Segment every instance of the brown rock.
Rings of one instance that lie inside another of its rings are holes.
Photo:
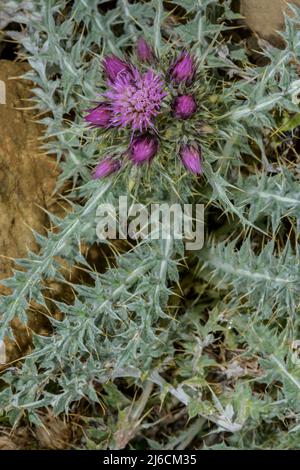
[[[30,82],[16,78],[29,69],[28,64],[0,60],[0,80],[5,83],[6,93],[6,104],[0,104],[0,137],[1,141],[0,150],[0,280],[11,274],[12,258],[25,256],[29,249],[33,250],[37,249],[30,227],[41,232],[47,223],[47,218],[41,207],[47,208],[53,201],[53,192],[57,175],[56,163],[45,155],[39,147],[41,142],[42,126],[34,121],[35,114],[33,110],[23,109],[32,107],[31,101],[25,101],[31,97]],[[0,284],[0,293],[6,293],[5,289]]]
[[[47,224],[47,217],[41,208],[48,208],[53,205],[54,199],[53,194],[58,173],[55,161],[50,159],[40,148],[43,128],[35,120],[36,111],[31,110],[32,104],[28,99],[32,96],[30,82],[18,78],[29,69],[29,64],[0,60],[0,83],[2,83],[2,100],[6,104],[0,104],[0,245],[0,294],[7,294],[8,290],[1,283],[1,279],[10,276],[14,258],[26,257],[28,250],[38,250],[31,228],[41,233]],[[8,363],[25,354],[30,346],[32,322],[36,331],[45,328],[45,315],[39,315],[40,328],[36,326],[37,321],[36,314],[31,314],[28,325],[22,325],[18,319],[14,319],[11,325],[14,332],[15,342],[5,338],[6,358]],[[5,97],[3,93],[3,83],[5,90]]]
[[[287,10],[287,0],[240,0],[240,12],[245,17],[245,21],[250,28],[262,38],[267,40],[279,46],[282,42],[276,32],[283,29],[284,25],[284,11]],[[289,3],[293,3],[300,7],[300,0],[290,0]]]

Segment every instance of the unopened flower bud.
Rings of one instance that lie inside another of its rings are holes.
[[[139,38],[137,42],[136,49],[136,53],[138,58],[143,62],[151,62],[154,58],[154,54],[152,49],[148,43],[142,38]]]
[[[107,127],[110,125],[111,117],[111,113],[106,103],[100,103],[98,106],[90,110],[88,110],[89,114],[84,117],[85,121],[89,122],[94,127]]]
[[[182,145],[180,151],[180,155],[182,162],[187,170],[194,174],[199,174],[202,172],[201,161],[201,152],[200,148],[196,145],[190,145],[184,144],[186,145]]]
[[[187,84],[191,83],[194,77],[196,71],[195,66],[194,60],[192,56],[186,52],[182,52],[170,68],[170,74],[171,78],[175,83],[179,84],[182,82],[186,82]]]
[[[118,75],[123,71],[125,71],[130,72],[130,68],[131,68],[130,64],[129,64],[124,61],[113,55],[111,56],[106,56],[103,61],[103,67],[107,78],[112,82],[114,82]]]
[[[158,150],[158,146],[159,146],[157,137],[153,135],[147,134],[134,138],[130,147],[130,153],[132,161],[137,165],[144,164],[142,163],[148,162],[155,156]]]
[[[97,165],[94,171],[93,176],[94,179],[98,179],[103,178],[119,170],[121,166],[119,161],[115,160],[114,161],[111,157],[107,157]]]
[[[196,102],[193,96],[191,95],[183,95],[175,98],[172,105],[174,116],[179,119],[187,119],[191,117],[196,111],[197,107]]]

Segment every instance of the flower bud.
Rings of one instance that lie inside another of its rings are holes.
[[[136,53],[138,58],[143,62],[151,62],[154,58],[154,54],[152,49],[148,43],[142,38],[139,38],[137,42],[136,49]]]
[[[128,64],[124,61],[113,55],[111,56],[106,56],[103,61],[103,67],[107,78],[112,82],[116,79],[119,73],[123,71],[127,71],[130,72],[130,64]]]
[[[196,111],[197,107],[196,102],[193,96],[191,95],[183,95],[175,98],[172,105],[174,116],[179,119],[187,119],[191,117]]]
[[[201,152],[200,148],[196,145],[190,145],[184,144],[186,145],[182,145],[180,151],[180,155],[182,162],[187,170],[195,174],[199,174],[202,172],[201,161]]]
[[[107,127],[110,125],[111,119],[111,113],[106,103],[100,103],[97,107],[90,110],[86,110],[90,113],[83,119],[88,122],[94,127]]]
[[[97,165],[94,171],[93,175],[93,179],[98,179],[103,178],[119,170],[121,166],[120,162],[116,160],[114,160],[110,157],[107,157]]]
[[[186,52],[182,52],[170,68],[170,74],[171,78],[175,83],[179,84],[182,82],[186,82],[187,84],[191,83],[194,77],[195,73],[195,67],[194,60],[192,56]]]
[[[131,158],[134,164],[139,165],[150,161],[156,154],[158,150],[158,146],[159,146],[157,137],[153,135],[147,134],[134,138],[131,144],[130,148],[130,152]]]

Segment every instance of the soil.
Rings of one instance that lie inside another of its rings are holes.
[[[0,427],[0,451],[3,450],[58,450],[69,449],[75,447],[75,443],[79,444],[80,430],[81,428],[58,417],[54,417],[52,413],[48,411],[39,414],[42,422],[42,426],[30,427],[21,425],[14,429],[9,428],[4,426]]]

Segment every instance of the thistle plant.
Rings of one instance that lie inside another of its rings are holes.
[[[41,250],[18,261],[13,276],[4,282],[12,293],[1,299],[1,337],[14,339],[10,323],[16,316],[24,325],[28,323],[27,311],[34,305],[50,320],[48,335],[33,332],[31,352],[3,369],[0,396],[3,419],[8,426],[28,421],[32,426],[41,426],[41,412],[48,407],[56,414],[79,414],[84,423],[91,423],[81,446],[113,449],[126,446],[176,449],[208,446],[212,448],[298,448],[300,427],[299,318],[299,159],[295,147],[299,117],[300,10],[295,7],[286,19],[285,48],[280,50],[262,43],[265,66],[254,64],[243,40],[232,37],[231,22],[237,19],[229,0],[173,1],[170,13],[160,0],[134,3],[122,0],[109,10],[100,1],[37,0],[32,8],[19,1],[8,2],[23,29],[7,32],[20,43],[22,57],[26,58],[33,69],[24,76],[35,83],[33,103],[45,128],[44,153],[56,156],[61,170],[57,191],[70,205],[63,218],[50,213],[48,235],[35,234]],[[146,239],[122,248],[110,241],[100,241],[96,235],[97,208],[100,203],[116,203],[125,194],[130,202],[153,203],[205,203],[206,240],[202,251],[187,253],[181,240]],[[102,244],[110,247],[115,256],[111,264],[101,257],[102,269],[98,269],[85,253]],[[179,407],[186,424],[184,430],[163,424],[164,418],[177,415]],[[67,275],[75,266],[88,275],[88,280]],[[58,283],[71,296],[55,296],[52,282]]]

